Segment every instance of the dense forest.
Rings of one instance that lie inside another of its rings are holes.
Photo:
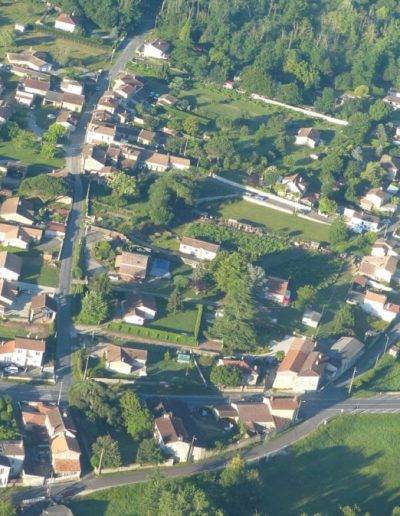
[[[206,77],[219,83],[240,75],[240,83],[246,90],[268,95],[292,103],[314,103],[320,110],[331,111],[336,97],[344,92],[353,92],[357,95],[371,93],[381,96],[390,86],[400,87],[399,67],[400,35],[400,3],[395,0],[164,0],[158,18],[157,24],[160,35],[174,43],[173,60],[196,77]]]

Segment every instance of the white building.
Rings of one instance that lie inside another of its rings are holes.
[[[0,487],[6,487],[8,483],[9,478],[11,471],[11,465],[9,459],[3,455],[0,455]]]
[[[116,373],[129,375],[132,374],[139,376],[146,376],[147,351],[145,350],[125,347],[109,344],[106,350],[106,367]]]
[[[387,322],[391,322],[399,315],[400,311],[400,305],[393,303],[387,302],[387,296],[370,291],[367,291],[363,299],[361,307],[364,311]]]
[[[305,145],[311,148],[315,148],[319,144],[320,140],[320,132],[310,127],[307,128],[300,128],[296,136],[295,143],[297,145]]]
[[[56,18],[55,23],[55,28],[66,32],[72,33],[76,30],[77,26],[77,23],[72,16],[65,13],[62,13]]]
[[[205,260],[209,261],[213,260],[216,256],[218,252],[220,247],[219,245],[188,237],[182,237],[180,244],[179,251],[184,254],[194,256],[200,260]]]
[[[0,277],[9,281],[18,281],[21,272],[22,266],[22,261],[21,257],[4,251],[0,253]]]
[[[139,296],[132,296],[131,298],[124,302],[124,313],[123,318],[124,322],[131,324],[143,326],[147,320],[152,320],[156,317],[157,311],[157,307],[155,299],[153,296],[145,295]]]
[[[362,259],[358,273],[378,282],[390,283],[397,270],[399,259],[394,256],[366,256]]]
[[[21,440],[8,440],[0,442],[0,455],[7,458],[9,462],[11,469],[8,476],[15,478],[21,473],[23,467],[23,463],[25,458],[25,453],[23,441]]]
[[[90,123],[86,135],[86,143],[93,144],[110,144],[114,143],[116,134],[116,126],[113,124],[94,124]]]
[[[379,228],[380,219],[378,217],[361,212],[357,212],[356,210],[349,208],[345,208],[343,214],[346,223],[349,228],[353,231],[357,233],[370,232],[378,232]]]
[[[82,95],[83,93],[83,85],[78,81],[68,78],[64,78],[61,83],[60,87],[61,91],[78,95]]]
[[[364,352],[364,344],[354,337],[344,336],[335,342],[328,352],[329,362],[329,366],[326,367],[331,370],[334,378],[337,378],[354,365]]]
[[[169,58],[169,53],[170,45],[166,41],[159,39],[155,39],[154,41],[148,42],[144,44],[143,52],[143,56],[149,58],[162,59],[164,60]]]
[[[313,328],[317,328],[321,319],[322,315],[322,314],[316,311],[310,310],[306,310],[303,315],[302,322],[305,326],[311,327]]]
[[[41,367],[43,362],[43,357],[45,352],[46,344],[45,340],[28,338],[16,337],[16,339],[0,343],[0,362],[11,364],[14,364],[21,367]]]

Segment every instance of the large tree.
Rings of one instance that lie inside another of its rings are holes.
[[[24,179],[21,183],[19,190],[20,195],[27,197],[38,197],[44,202],[63,196],[68,195],[68,188],[64,180],[53,176],[49,174],[39,174],[39,175],[29,178]]]
[[[139,438],[144,437],[150,433],[152,424],[152,418],[150,413],[146,406],[141,401],[137,395],[131,390],[127,390],[122,396],[120,400],[120,405],[123,421],[127,431],[133,438]]]
[[[91,463],[94,468],[99,468],[100,465],[102,469],[105,468],[115,468],[121,466],[122,462],[120,453],[117,441],[113,440],[110,435],[98,436],[96,440],[92,445],[92,454],[90,459]]]

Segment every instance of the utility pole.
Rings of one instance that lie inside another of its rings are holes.
[[[57,405],[59,406],[60,404],[62,391],[63,381],[62,379],[60,386],[60,390],[59,391]]]
[[[83,380],[86,380],[87,371],[88,367],[88,363],[90,356],[88,355],[86,359],[86,363],[83,377]]]
[[[385,335],[386,341],[384,349],[384,353],[383,353],[385,356],[387,349],[387,348],[389,341],[389,337],[387,334]]]
[[[104,448],[102,448],[102,449],[99,462],[98,472],[99,476],[101,473],[101,469],[102,463],[104,452]]]
[[[349,388],[348,393],[350,397],[351,393],[352,389],[355,376],[356,372],[356,366],[353,371],[352,377],[349,385]]]

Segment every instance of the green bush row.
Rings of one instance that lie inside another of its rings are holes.
[[[154,328],[129,325],[125,323],[110,322],[107,326],[108,330],[134,335],[141,336],[146,338],[155,339],[178,344],[197,346],[197,339],[193,336],[180,335],[176,333],[159,330]]]
[[[196,304],[197,312],[197,316],[194,328],[194,339],[198,342],[200,332],[201,328],[203,314],[204,306],[205,305],[199,304],[197,306]]]
[[[74,248],[72,260],[72,275],[74,279],[83,279],[85,273],[84,268],[84,258],[85,238],[83,237],[78,240],[78,241]]]

